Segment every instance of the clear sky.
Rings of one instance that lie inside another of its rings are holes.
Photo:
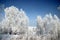
[[[25,11],[30,20],[30,25],[32,26],[36,25],[36,21],[35,21],[37,16],[39,15],[43,17],[43,16],[47,14],[52,13],[52,15],[55,14],[60,18],[60,10],[57,9],[58,6],[59,8],[60,2],[59,0],[0,0],[0,5],[3,4],[4,6],[4,8],[12,6],[14,6],[20,9],[21,8]],[[4,15],[4,12],[0,13],[0,14]],[[1,20],[1,15],[0,18]]]

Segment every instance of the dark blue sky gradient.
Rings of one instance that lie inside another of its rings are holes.
[[[60,1],[58,0],[0,0],[0,3],[3,4],[4,4],[4,8],[12,6],[14,6],[20,9],[21,8],[25,11],[30,20],[30,25],[33,26],[37,23],[35,21],[37,16],[39,15],[43,17],[43,16],[47,14],[52,13],[52,15],[55,14],[60,18],[60,11],[56,8],[60,5]],[[2,14],[4,14],[3,12]]]

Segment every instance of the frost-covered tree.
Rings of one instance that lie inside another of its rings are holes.
[[[53,15],[49,14],[47,15],[43,18],[42,19],[39,15],[37,18],[37,34],[43,35],[45,35],[45,36],[50,35],[50,39],[51,38],[55,38],[58,37],[58,30],[60,30],[60,20],[56,15],[52,16]],[[48,39],[49,36],[47,37]],[[41,33],[42,33],[43,34],[41,34]]]
[[[6,33],[15,34],[23,34],[27,32],[27,28],[29,19],[28,18],[24,11],[21,9],[20,10],[17,8],[13,6],[12,6],[10,7],[9,7],[4,10],[5,12],[5,17],[0,24],[1,30],[0,28],[1,33],[5,33],[4,32]]]

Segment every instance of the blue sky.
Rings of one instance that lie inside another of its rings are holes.
[[[36,21],[35,21],[37,16],[39,15],[43,17],[43,16],[47,14],[52,13],[52,15],[55,14],[60,18],[60,10],[59,10],[56,8],[60,5],[60,1],[58,0],[0,0],[0,5],[3,4],[4,6],[4,8],[12,6],[14,6],[20,9],[21,8],[25,11],[30,20],[30,25],[32,26],[36,25]],[[4,11],[1,13],[0,14],[4,15]],[[0,15],[0,19],[1,21],[1,17]]]

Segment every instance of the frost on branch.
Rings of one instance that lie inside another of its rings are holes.
[[[27,33],[27,28],[29,19],[28,18],[25,13],[21,8],[19,11],[19,9],[13,6],[6,8],[5,11],[5,19],[3,19],[3,20],[0,24],[1,30],[0,28],[0,33],[4,33],[13,34],[23,34]]]
[[[58,34],[60,31],[60,20],[56,15],[52,16],[50,13],[49,15],[47,15],[43,18],[42,18],[39,16],[37,16],[37,30],[36,34],[41,36],[42,34],[43,38],[45,34],[46,40],[47,40],[48,36],[50,39],[51,40],[51,38],[58,40],[59,39],[55,39],[57,38],[59,34]]]
[[[51,16],[53,15],[49,14],[46,15],[42,18],[41,16],[37,16],[37,26],[35,27],[30,27],[28,26],[29,20],[27,16],[23,10],[21,8],[20,10],[17,8],[13,6],[6,8],[5,11],[5,17],[0,24],[0,39],[3,40],[60,40],[60,19],[55,15]]]

